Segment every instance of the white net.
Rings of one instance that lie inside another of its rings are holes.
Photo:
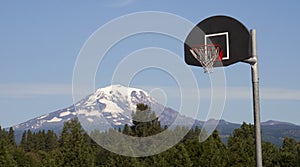
[[[221,47],[218,45],[202,45],[198,47],[194,47],[190,49],[190,51],[195,58],[199,61],[204,69],[204,72],[207,73],[212,73],[214,68],[214,63],[216,59],[220,56]]]

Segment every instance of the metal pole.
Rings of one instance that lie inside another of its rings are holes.
[[[256,166],[258,167],[262,167],[262,151],[261,136],[260,117],[260,110],[259,91],[259,85],[258,66],[257,52],[256,43],[256,30],[254,29],[250,31],[251,37],[251,51],[253,63],[251,63],[252,80],[253,102],[254,118],[255,136],[256,156]]]

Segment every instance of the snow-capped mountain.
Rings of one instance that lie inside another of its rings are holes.
[[[33,131],[44,129],[53,129],[59,132],[62,127],[64,122],[77,116],[85,128],[86,127],[94,127],[98,126],[107,127],[113,127],[122,126],[126,124],[132,125],[131,115],[136,109],[136,105],[139,103],[143,103],[150,106],[151,110],[155,111],[162,125],[170,125],[176,119],[184,125],[188,124],[192,125],[195,121],[194,119],[181,115],[176,111],[160,104],[145,91],[137,88],[131,88],[120,85],[113,85],[98,89],[92,94],[86,97],[70,107],[47,114],[38,117],[14,126],[15,131],[23,131],[30,128]],[[198,125],[201,122],[197,121]]]
[[[131,115],[136,109],[136,104],[141,103],[147,104],[152,109],[150,110],[155,111],[162,125],[171,125],[176,118],[176,124],[185,126],[190,125],[195,125],[202,127],[204,122],[187,117],[170,108],[162,106],[145,91],[137,88],[130,88],[119,85],[113,85],[107,87],[98,89],[94,93],[87,96],[83,99],[71,106],[51,113],[40,116],[20,124],[13,126],[17,142],[20,141],[23,131],[29,129],[32,131],[47,130],[53,130],[59,134],[62,129],[64,122],[77,116],[85,129],[92,130],[96,127],[99,130],[106,130],[111,127],[119,127],[127,124],[132,125]],[[263,139],[271,142],[279,146],[281,144],[283,137],[292,137],[300,141],[300,126],[288,123],[270,120],[272,121],[262,122]],[[218,123],[217,129],[219,133],[224,141],[231,135],[233,130],[240,127],[240,124],[231,123],[224,120],[216,120],[212,119],[207,121],[207,124],[213,124]]]

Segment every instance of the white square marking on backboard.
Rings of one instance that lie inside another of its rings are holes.
[[[222,36],[226,35],[225,36],[226,40],[226,52],[227,50],[226,55],[226,57],[223,57],[222,60],[229,60],[229,33],[227,32],[224,32],[220,33],[208,34],[204,36],[205,38],[204,44],[207,45],[207,41],[208,41],[207,39],[211,37]]]

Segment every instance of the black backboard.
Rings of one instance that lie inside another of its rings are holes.
[[[252,56],[250,56],[249,47],[250,37],[249,32],[245,26],[241,23],[235,19],[227,16],[214,16],[206,19],[197,24],[192,30],[186,38],[184,46],[185,62],[190,65],[198,66],[202,67],[201,63],[194,58],[190,51],[191,47],[202,45],[212,44],[216,44],[221,45],[223,53],[222,63],[216,62],[214,65],[215,67],[220,66],[227,66],[247,59]]]

